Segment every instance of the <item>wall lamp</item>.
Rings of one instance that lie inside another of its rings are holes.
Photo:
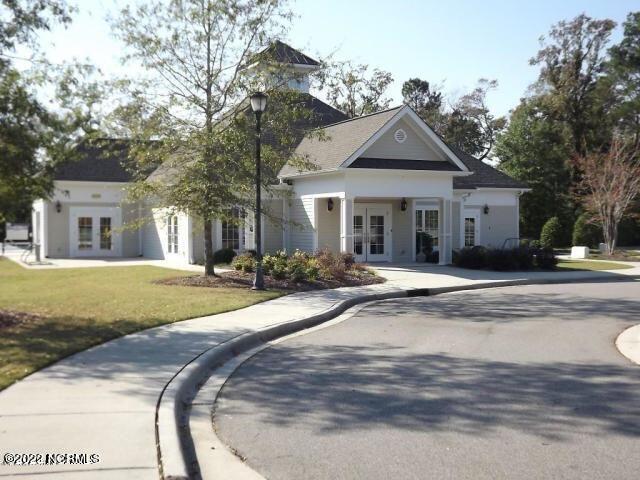
[[[483,208],[484,215],[485,214],[489,214],[490,209],[488,205],[489,204],[485,204]]]
[[[57,213],[61,213],[62,209],[62,205],[60,201],[58,199],[55,204],[55,209]]]
[[[332,198],[329,198],[327,202],[327,209],[330,213],[332,211],[334,207],[334,203]]]
[[[407,202],[406,198],[403,197],[400,204],[401,211],[406,211],[407,209]]]

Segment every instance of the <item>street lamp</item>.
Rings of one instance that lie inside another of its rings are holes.
[[[264,290],[264,282],[262,266],[261,223],[261,115],[266,110],[267,100],[267,96],[261,92],[256,92],[250,96],[251,107],[256,117],[256,195],[255,228],[256,264],[256,271],[252,290]]]

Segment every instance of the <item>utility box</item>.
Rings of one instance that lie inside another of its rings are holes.
[[[584,259],[589,257],[589,247],[583,246],[573,246],[571,250],[571,258],[576,259]]]

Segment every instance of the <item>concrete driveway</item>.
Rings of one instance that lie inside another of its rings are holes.
[[[627,327],[640,322],[640,282],[631,281],[503,288],[383,302],[371,305],[345,322],[274,345],[245,363],[226,384],[219,399],[215,419],[220,437],[239,452],[256,471],[271,479],[348,479],[429,478],[480,479],[511,478],[637,479],[640,464],[640,368],[621,356],[613,344],[617,335]]]

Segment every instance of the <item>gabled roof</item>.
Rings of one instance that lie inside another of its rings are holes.
[[[129,141],[120,139],[101,139],[90,142],[81,142],[75,149],[72,159],[58,165],[55,169],[53,175],[54,180],[109,182],[129,182],[132,178],[131,173],[127,170],[126,165],[128,158]]]
[[[319,62],[279,40],[276,40],[258,54],[252,59],[255,61],[267,61],[284,64],[290,64],[312,66],[320,66]]]
[[[305,137],[296,150],[296,154],[302,156],[317,166],[319,170],[333,170],[337,168],[356,151],[361,147],[392,118],[402,107],[391,109],[343,121],[323,128],[324,138]],[[299,173],[298,169],[286,163],[278,175],[284,177],[295,175]]]
[[[278,175],[281,177],[295,176],[304,173],[312,173],[316,171],[332,171],[341,168],[373,168],[406,169],[402,166],[411,166],[410,170],[430,170],[466,172],[467,168],[448,147],[415,113],[411,108],[405,105],[372,114],[354,118],[340,123],[328,126],[322,129],[323,134],[320,138],[312,137],[306,137],[296,150],[296,154],[304,158],[316,166],[317,170],[306,172],[301,172],[296,168],[286,164]],[[364,162],[372,166],[371,159],[358,162],[360,157],[371,144],[400,119],[405,117],[413,120],[418,129],[422,131],[444,154],[446,159],[444,163],[449,163],[451,168],[446,167],[440,162],[436,162],[432,159],[418,160],[426,165],[419,167],[412,161],[408,159],[397,159],[399,163],[375,161],[376,165],[371,167],[363,167]],[[359,163],[353,167],[354,162]]]

